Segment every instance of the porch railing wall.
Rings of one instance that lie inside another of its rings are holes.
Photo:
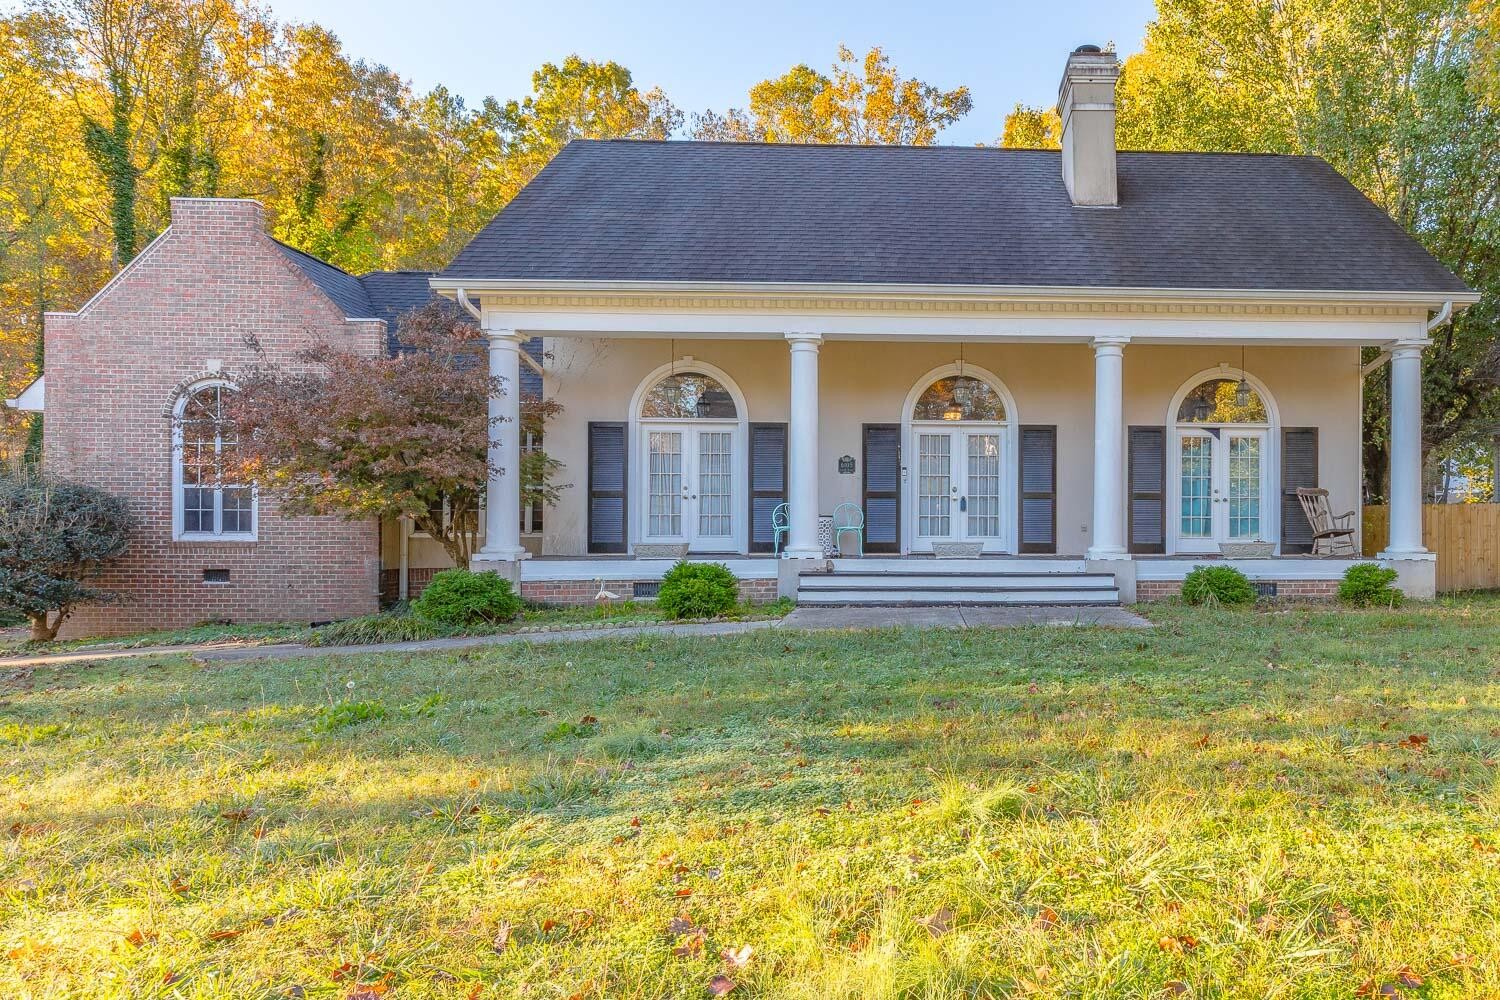
[[[1437,588],[1439,592],[1500,588],[1500,504],[1448,504],[1423,506],[1423,537],[1425,546],[1437,554]],[[1374,556],[1386,546],[1389,508],[1382,506],[1365,506],[1362,518],[1362,550],[1365,556]]]

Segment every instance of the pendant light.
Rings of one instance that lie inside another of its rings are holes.
[[[942,416],[945,421],[959,421],[963,419],[964,411],[957,399],[958,385],[955,379],[954,395],[945,409]],[[958,361],[958,379],[961,380],[964,376],[964,344],[960,342],[960,355]]]
[[[1235,401],[1237,406],[1243,408],[1250,404],[1251,394],[1251,388],[1245,376],[1245,348],[1242,343],[1241,376],[1236,388]]]

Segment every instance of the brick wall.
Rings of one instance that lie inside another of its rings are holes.
[[[255,337],[272,360],[285,363],[315,336],[371,354],[381,349],[384,325],[377,321],[351,322],[265,237],[261,206],[244,200],[173,199],[171,227],[77,314],[49,314],[45,321],[47,388],[45,464],[52,473],[86,482],[127,498],[139,524],[129,550],[108,572],[102,585],[123,595],[118,604],[80,610],[64,629],[65,636],[91,635],[190,625],[203,621],[323,620],[373,612],[377,606],[378,524],[317,517],[284,518],[266,497],[259,502],[257,542],[179,542],[172,540],[171,408],[180,389],[219,366],[226,375],[256,359],[246,340]],[[204,583],[207,569],[229,570],[229,583]]]
[[[1313,580],[1299,579],[1268,581],[1277,583],[1277,599],[1322,600],[1332,599],[1336,595],[1339,580]],[[1149,580],[1137,582],[1137,601],[1147,602],[1165,599],[1181,594],[1182,581]]]

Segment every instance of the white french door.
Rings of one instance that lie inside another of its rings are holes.
[[[739,480],[738,429],[737,424],[694,422],[643,426],[641,454],[644,461],[641,487],[643,493],[642,538],[651,542],[687,542],[691,551],[720,552],[737,551],[740,514],[745,506]]]
[[[1183,552],[1217,552],[1222,542],[1266,541],[1267,433],[1264,429],[1250,429],[1185,427],[1178,430],[1178,471],[1177,550]]]
[[[910,529],[911,551],[931,551],[934,543],[968,541],[983,543],[984,551],[1002,551],[1006,545],[1012,509],[1010,491],[1004,485],[1006,436],[1003,426],[989,424],[959,428],[941,424],[926,425],[915,422],[912,427],[913,473],[911,477]]]

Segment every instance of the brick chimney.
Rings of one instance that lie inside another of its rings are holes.
[[[1081,45],[1069,55],[1059,90],[1058,108],[1062,123],[1061,152],[1063,179],[1074,206],[1113,207],[1118,204],[1115,128],[1115,90],[1119,72],[1119,64],[1113,51],[1105,51],[1094,45]]]

